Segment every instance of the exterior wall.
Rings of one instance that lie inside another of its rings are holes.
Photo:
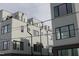
[[[60,5],[59,4],[51,4],[51,16],[53,20],[52,20],[52,27],[53,27],[53,31],[55,33],[55,28],[57,28],[57,27],[65,26],[65,25],[74,24],[75,29],[78,28],[78,23],[77,23],[77,16],[76,16],[77,14],[75,14],[75,8],[78,10],[76,7],[78,7],[79,4],[72,4],[72,10],[73,10],[73,13],[67,15],[61,16],[60,17],[54,18],[54,6]],[[78,39],[78,32],[76,31],[76,37],[68,38],[67,39],[56,40],[55,34],[53,34],[53,43],[54,43],[54,48],[55,46],[64,46],[64,45],[69,45],[69,44],[76,44],[76,43],[79,43],[79,39]],[[77,6],[76,6],[77,5]],[[75,7],[76,6],[76,7]]]
[[[52,34],[50,33],[52,32],[48,31],[48,38],[47,37],[47,30],[44,29],[44,27],[41,31],[43,34],[43,36],[42,34],[40,39],[40,29],[40,28],[36,26],[32,25],[29,25],[30,31],[30,32],[33,36],[32,38],[33,42],[33,44],[38,43],[36,42],[41,42],[45,48],[49,45],[47,44],[52,45],[54,44],[52,44],[53,40],[51,40],[51,35],[49,35],[49,33]],[[39,32],[39,35],[38,36],[34,36],[34,31],[35,30]],[[48,44],[47,41],[47,39],[48,40]],[[40,40],[41,40],[42,41],[40,41]]]
[[[10,26],[11,32],[7,33],[2,35],[1,33],[1,29],[0,32],[0,48],[1,46],[0,50],[0,54],[12,54],[10,53],[15,54],[24,54],[31,55],[31,48],[32,47],[28,46],[29,41],[31,45],[31,37],[29,33],[27,31],[27,22],[26,24],[27,20],[27,17],[25,17],[25,14],[23,18],[25,18],[26,21],[25,21],[21,19],[19,19],[22,15],[22,13],[17,12],[13,14],[7,11],[3,10],[1,10],[0,13],[1,17],[0,15],[0,30],[1,28],[1,27],[5,25],[10,24]],[[41,30],[42,31],[44,35],[42,36],[41,37],[41,41],[44,47],[42,50],[42,54],[44,55],[48,55],[47,49],[48,51],[47,47],[49,43],[50,46],[54,45],[51,43],[53,42],[50,37],[52,36],[50,36],[46,37],[48,36],[44,34],[47,34],[47,31],[44,29]],[[32,37],[32,41],[33,39],[32,43],[35,44],[38,42],[40,43],[40,28],[39,29],[40,23],[38,27],[35,25],[29,25],[30,31],[30,33],[34,36],[34,34],[33,30],[39,31],[39,36],[38,36]],[[13,40],[20,41],[24,42],[24,50],[22,51],[18,50],[14,50],[13,47]],[[4,41],[9,41],[9,49],[7,50],[2,50],[3,46],[2,42]],[[3,19],[7,17],[8,16],[13,16],[12,18],[4,21],[1,20],[5,20]],[[21,32],[21,26],[24,26],[24,32]],[[34,52],[34,51],[32,52],[36,55],[40,55],[40,53],[38,52]],[[39,21],[35,20],[32,22],[37,23],[41,21]],[[17,18],[13,17],[16,15],[18,15],[18,17]],[[49,30],[48,33],[51,33]],[[48,43],[47,41],[48,39]]]
[[[6,19],[4,18],[7,17],[9,15],[11,15],[11,13],[7,11],[3,10],[1,10],[0,13],[0,53],[1,55],[4,51],[5,54],[5,52],[9,52],[11,48],[11,46],[10,48],[11,44],[9,44],[9,49],[7,50],[3,50],[3,43],[1,42],[5,41],[9,41],[7,42],[11,43],[11,32],[9,32],[5,34],[1,34],[1,27],[5,25],[10,24],[10,31],[11,29],[12,22],[10,18],[10,20],[2,21]]]

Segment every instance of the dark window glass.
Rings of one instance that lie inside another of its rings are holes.
[[[56,39],[60,39],[60,28],[56,28]]]
[[[57,6],[55,7],[54,8],[54,16],[57,17],[59,16],[59,7]]]
[[[9,49],[9,42],[8,41],[4,41],[3,44],[3,49],[5,50]]]
[[[61,56],[62,54],[62,50],[58,50],[58,56]]]
[[[68,50],[64,49],[62,51],[62,56],[67,56],[68,54]]]
[[[37,51],[37,46],[38,45],[34,44],[34,51]]]
[[[64,26],[66,27],[61,27],[61,38],[63,39],[64,38],[68,38],[69,36],[69,31],[68,26]]]
[[[75,30],[74,25],[70,25],[69,27],[70,33],[70,37],[74,37],[75,35]]]
[[[72,13],[72,4],[70,3],[65,4],[67,5],[67,11],[68,15],[70,13]]]
[[[24,50],[24,43],[23,42],[15,41],[13,43],[13,49],[16,50]]]
[[[56,31],[56,39],[61,39],[68,38],[75,37],[75,31],[74,24],[69,24],[71,25],[62,26],[64,27],[59,27],[55,29]]]
[[[10,32],[11,30],[10,24],[6,25],[1,27],[1,33],[4,34]]]
[[[20,42],[20,50],[24,50],[24,43],[22,42]]]
[[[62,16],[66,14],[72,13],[72,4],[70,3],[65,3],[54,7],[54,15],[55,17]]]
[[[67,14],[66,8],[66,4],[63,4],[59,6],[59,10],[60,16],[62,16],[66,14]]]
[[[15,45],[17,45],[15,41],[13,43],[13,48],[15,51],[17,46]]]
[[[43,47],[43,45],[41,44],[34,44],[34,51],[39,52],[41,52]]]
[[[77,48],[73,48],[72,50],[73,52],[73,56],[78,56],[78,52]]]
[[[21,26],[21,32],[24,32],[24,26]]]
[[[79,53],[79,48],[72,48],[70,49],[64,49],[58,50],[58,56],[78,56],[79,55],[78,51]]]

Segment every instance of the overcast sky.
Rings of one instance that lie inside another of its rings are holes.
[[[16,3],[18,4],[14,3],[15,4],[11,3],[3,3],[1,4],[0,2],[0,9],[4,9],[9,11],[13,13],[17,11],[20,11],[25,13],[28,17],[28,18],[33,17],[35,18],[43,21],[51,18],[50,15],[50,7],[48,3]]]

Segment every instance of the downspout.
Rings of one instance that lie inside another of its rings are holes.
[[[33,55],[32,44],[32,35],[28,30],[28,23],[27,26],[27,31],[31,36],[31,55]]]
[[[41,36],[41,31],[42,29],[40,27],[40,43],[42,43]],[[42,55],[42,49],[40,53],[41,53],[41,57]],[[41,46],[41,48],[42,48],[42,47]]]
[[[47,31],[47,40],[48,52],[48,57],[49,55],[49,42],[48,33],[48,29]]]

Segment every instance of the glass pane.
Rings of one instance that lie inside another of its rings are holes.
[[[24,26],[21,26],[21,32],[24,32]]]
[[[58,14],[59,12],[58,13],[59,9],[57,5],[55,8],[54,6],[54,16],[56,17],[60,15]]]
[[[7,33],[8,27],[6,25],[5,28],[4,32]]]
[[[64,26],[66,27],[61,27],[61,32],[67,32],[68,30],[68,26]]]
[[[58,56],[59,56],[63,55],[61,54],[61,50],[58,50]]]
[[[24,50],[24,43],[22,42],[20,42],[20,50]]]
[[[79,48],[77,48],[78,50],[78,57],[79,55]]]
[[[60,28],[56,29],[56,39],[60,39],[60,33],[59,29]]]
[[[3,42],[3,49],[8,49],[8,42]]]
[[[17,50],[21,49],[20,48],[20,42],[16,42],[17,46]]]
[[[69,38],[69,32],[61,32],[61,35],[62,39],[65,38]]]
[[[73,51],[73,56],[78,56],[78,52],[77,48],[74,48]]]
[[[74,25],[71,25],[69,26],[70,30],[70,35],[71,37],[75,36],[75,32]]]
[[[63,4],[59,6],[59,10],[60,16],[67,14],[66,8],[66,4]]]
[[[7,31],[10,32],[11,30],[10,25],[11,24],[7,25]]]
[[[16,42],[13,42],[13,49],[16,49]]]
[[[68,50],[62,50],[62,56],[67,56],[68,54]]]
[[[72,13],[72,4],[71,3],[67,3],[67,11],[68,15],[70,13]]]
[[[1,31],[2,34],[4,34],[4,26],[2,26]]]
[[[68,38],[69,37],[69,33],[68,26],[64,27],[62,27],[61,30],[61,37],[64,38]]]
[[[68,56],[72,56],[72,49],[68,49]]]

